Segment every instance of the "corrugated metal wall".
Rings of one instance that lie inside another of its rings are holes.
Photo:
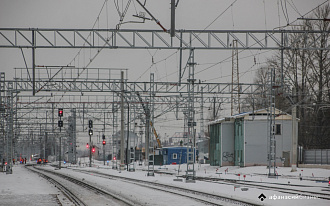
[[[304,154],[303,158],[304,160],[304,164],[330,164],[330,149],[311,149],[309,150],[304,150],[303,154]]]

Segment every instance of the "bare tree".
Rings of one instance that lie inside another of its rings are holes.
[[[299,131],[299,144],[307,148],[330,148],[330,60],[328,43],[330,26],[329,22],[324,19],[329,18],[330,10],[330,4],[325,4],[327,5],[317,8],[308,19],[320,19],[311,21],[305,21],[300,25],[293,29],[297,30],[300,29],[306,31],[306,37],[300,39],[301,35],[291,35],[288,40],[296,48],[302,48],[306,45],[313,44],[322,49],[316,50],[294,49],[288,49],[284,50],[284,66],[283,71],[285,88],[279,89],[276,93],[276,108],[286,111],[290,111],[292,103],[298,104],[298,117],[300,118]],[[279,52],[268,60],[267,67],[259,69],[256,75],[255,82],[266,85],[266,75],[265,71],[269,68],[275,68],[277,74],[281,74],[281,56]],[[259,97],[261,99],[265,97],[267,88],[262,88],[257,94],[253,95],[255,99]],[[326,31],[321,35],[311,32],[314,30],[321,31]],[[257,102],[256,107],[262,107],[262,104]],[[290,96],[290,101],[284,100]],[[287,87],[290,92],[287,92]]]

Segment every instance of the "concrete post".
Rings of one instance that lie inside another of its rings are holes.
[[[298,140],[296,124],[297,124],[296,113],[296,107],[295,105],[292,109],[292,150],[291,161],[291,165],[292,167],[291,172],[293,172],[297,171],[297,144]]]

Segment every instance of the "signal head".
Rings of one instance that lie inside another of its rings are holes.
[[[61,117],[63,116],[63,108],[59,108],[58,111],[58,116]]]

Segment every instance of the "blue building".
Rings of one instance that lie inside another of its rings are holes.
[[[187,147],[169,147],[165,148],[161,148],[161,151],[160,151],[163,156],[163,165],[178,164],[182,164],[187,163]],[[198,150],[196,150],[196,156],[198,156]],[[193,157],[188,157],[191,158],[195,158]]]

